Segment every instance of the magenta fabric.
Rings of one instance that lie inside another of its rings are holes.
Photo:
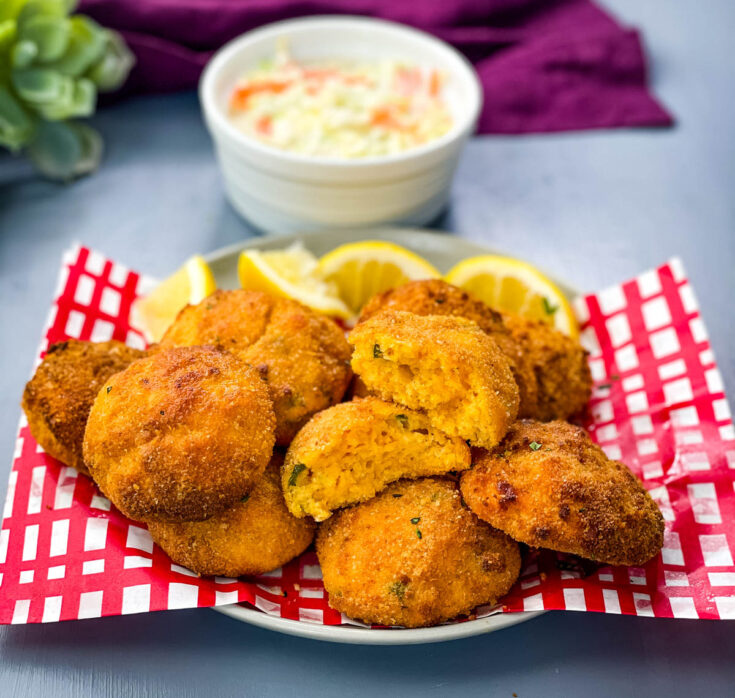
[[[207,60],[219,46],[242,33],[277,20],[315,14],[359,14],[392,20],[416,27],[451,43],[474,63],[484,89],[485,102],[478,126],[479,133],[529,133],[615,127],[670,126],[673,119],[648,90],[646,58],[639,33],[623,26],[590,0],[81,0],[80,11],[121,32],[137,56],[137,63],[126,87],[126,92],[161,92],[194,87]]]

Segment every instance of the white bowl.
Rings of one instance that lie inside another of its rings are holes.
[[[278,22],[248,33],[228,43],[213,56],[201,78],[199,93],[206,124],[213,138],[228,197],[236,210],[258,227],[269,232],[288,233],[318,229],[354,228],[389,223],[419,225],[433,220],[445,205],[462,146],[475,128],[481,105],[481,88],[472,66],[450,46],[420,31],[387,21],[349,16],[321,16]],[[449,133],[425,145],[393,155],[348,160],[300,155],[271,147],[241,133],[228,118],[227,107],[231,91],[244,74],[260,60],[273,56],[278,38],[285,37],[296,60],[394,58],[443,71],[447,78],[442,94],[455,122]]]

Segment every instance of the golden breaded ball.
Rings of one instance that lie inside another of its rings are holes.
[[[92,476],[102,491],[122,513],[132,519],[147,522],[201,521],[222,512],[251,491],[271,458],[274,442],[275,417],[267,388],[256,372],[232,355],[211,347],[184,347],[161,351],[134,362],[124,371],[113,376],[100,391],[91,410],[84,437],[84,459]]]
[[[340,511],[319,527],[316,547],[331,608],[368,623],[414,627],[434,625],[470,612],[479,605],[494,604],[509,591],[519,575],[521,559],[518,545],[503,533],[482,522],[463,505],[456,483],[445,478],[426,478],[413,481],[398,481],[372,500]]]
[[[222,513],[203,522],[171,523],[151,523],[147,526],[154,540],[174,562],[190,569],[198,574],[234,577],[259,575],[277,569],[302,553],[312,542],[317,527],[311,518],[296,519],[287,511],[280,485],[280,470],[283,458],[277,451],[264,473],[256,483],[251,493]]]
[[[611,565],[642,565],[658,553],[663,544],[664,520],[657,506],[638,480],[624,464],[608,459],[602,450],[591,441],[584,429],[559,421],[544,423],[524,419],[515,424],[504,441],[494,452],[483,453],[461,479],[461,489],[465,501],[479,517],[522,543],[578,555]]]
[[[112,375],[124,369],[133,361],[143,356],[143,352],[114,340],[98,343],[70,339],[50,346],[32,378],[25,387],[22,404],[32,435],[47,453],[63,463],[85,474],[89,474],[83,460],[82,447],[86,422],[95,397],[102,386]]]
[[[276,437],[278,445],[288,445],[299,428],[315,413],[341,400],[351,379],[350,348],[340,327],[332,320],[295,301],[278,298],[261,292],[241,290],[219,290],[197,305],[184,308],[161,340],[161,348],[210,344],[234,353],[247,364],[256,368],[269,387],[277,421]]]
[[[370,391],[383,398],[426,413],[432,424],[449,435],[467,440],[474,446],[492,448],[502,439],[518,413],[519,395],[509,360],[491,337],[484,333],[474,322],[458,317],[429,315],[424,316],[398,311],[385,311],[357,325],[350,334],[349,341],[355,346],[351,365]]]
[[[546,323],[509,314],[504,314],[504,321],[520,348],[524,361],[537,378],[537,402],[532,414],[524,414],[543,421],[569,418],[583,412],[590,398],[592,383],[591,375],[587,360],[587,353],[577,340],[570,338]]]
[[[504,321],[503,315],[467,291],[439,279],[431,279],[411,282],[375,296],[365,305],[360,316],[361,322],[384,310],[400,310],[423,315],[450,315],[474,320],[483,331],[492,336],[511,361],[514,377],[518,385],[520,397],[519,416],[540,419],[565,418],[568,414],[549,415],[548,399],[543,399],[543,405],[539,405],[539,380],[545,385],[549,382],[545,380],[546,365],[536,354],[526,355],[526,350],[512,334]],[[549,335],[555,337],[559,334],[558,342],[563,343],[563,335],[547,325]],[[557,365],[550,365],[548,370],[555,371]],[[570,347],[577,344],[568,339]]]
[[[426,416],[413,410],[372,397],[336,405],[315,415],[299,432],[288,450],[282,472],[282,486],[288,508],[296,516],[313,516],[318,522],[327,519],[334,510],[372,498],[388,484],[402,478],[414,478],[463,470],[469,467],[471,459],[469,448],[461,438],[448,436],[434,427]]]

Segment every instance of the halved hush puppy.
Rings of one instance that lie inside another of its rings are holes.
[[[448,436],[434,427],[426,416],[405,407],[368,397],[332,407],[317,414],[299,432],[289,448],[282,471],[282,486],[288,508],[296,516],[311,515],[319,522],[328,518],[334,510],[372,498],[388,484],[402,478],[413,478],[463,470],[470,466],[470,450],[462,439]]]
[[[277,452],[250,494],[220,514],[201,522],[175,523],[150,523],[148,527],[153,539],[169,556],[173,561],[201,575],[214,575],[232,577],[259,575],[277,569],[302,553],[312,542],[317,527],[311,518],[296,519],[286,508],[280,484],[280,468],[284,458]]]
[[[143,352],[114,340],[98,343],[70,339],[50,346],[32,378],[25,387],[22,404],[32,434],[41,447],[51,456],[85,474],[89,474],[83,460],[83,442],[85,426],[94,400],[103,384],[114,374],[124,369],[133,361],[143,356]]]
[[[399,481],[371,500],[340,511],[319,527],[316,547],[330,606],[351,617],[369,623],[415,627],[434,625],[470,612],[479,605],[494,604],[509,591],[519,575],[521,559],[518,545],[506,535],[481,521],[463,505],[456,483],[446,478],[424,478],[413,481]]]
[[[315,413],[341,401],[352,375],[349,362],[351,352],[342,330],[334,321],[295,301],[276,297],[262,292],[241,290],[219,290],[197,305],[184,308],[161,340],[160,347],[210,345],[229,351],[257,370],[268,386],[273,403],[277,422],[276,435],[278,445],[288,445],[299,428]]]
[[[584,429],[559,421],[544,423],[525,420],[515,424],[503,442],[492,452],[479,453],[473,468],[462,475],[461,488],[465,501],[479,517],[519,541],[534,546],[570,553],[611,565],[642,565],[656,555],[663,545],[664,520],[656,504],[639,481],[623,463],[609,460],[601,449],[590,440]]]
[[[177,522],[203,520],[222,512],[252,490],[271,458],[274,442],[275,417],[267,388],[254,369],[249,368],[232,355],[211,347],[184,347],[161,351],[134,362],[124,371],[113,376],[99,392],[91,410],[84,437],[84,458],[92,476],[102,491],[124,515],[139,521]]]
[[[447,316],[420,316],[409,312],[385,311],[354,327],[348,339],[355,346],[351,365],[370,391],[384,398],[425,413],[434,426],[452,436],[458,436],[476,446],[491,448],[501,440],[518,414],[519,394],[509,361],[492,338],[486,334],[473,322],[463,318]]]
[[[503,321],[503,316],[482,301],[466,291],[440,279],[427,279],[407,283],[374,296],[363,308],[358,322],[363,322],[375,315],[386,310],[394,310],[410,312],[420,315],[444,315],[464,318],[475,322],[483,331],[494,339],[503,353],[509,358],[514,378],[518,386],[520,399],[519,416],[534,416],[537,404],[537,380],[531,364],[524,360],[520,347]]]

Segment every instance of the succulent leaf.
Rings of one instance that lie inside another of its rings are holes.
[[[24,68],[30,66],[31,64],[38,54],[38,48],[36,44],[31,41],[26,40],[24,41],[19,41],[12,46],[10,59],[11,65],[16,68]]]
[[[0,143],[15,152],[28,141],[33,131],[33,122],[20,104],[6,87],[0,85]]]
[[[89,127],[65,122],[41,122],[29,147],[29,155],[39,170],[49,178],[65,181],[92,171],[98,166],[102,152],[102,145],[100,135]]]
[[[73,89],[73,82],[71,78],[48,68],[28,68],[24,69],[13,69],[12,74],[12,84],[20,98],[30,106],[47,104],[63,100]]]
[[[87,75],[97,86],[100,91],[110,91],[119,87],[125,80],[135,62],[134,56],[118,33],[108,30],[104,55],[90,68]]]
[[[63,55],[67,48],[69,42],[71,25],[70,20],[65,17],[41,16],[36,16],[31,18],[20,27],[17,38],[21,41],[31,41],[37,46],[39,62],[48,62],[57,60]]]
[[[66,51],[62,57],[50,65],[58,72],[73,77],[77,77],[81,75],[103,55],[106,43],[106,31],[95,22],[86,17],[78,15],[70,18],[70,32],[69,43]]]

